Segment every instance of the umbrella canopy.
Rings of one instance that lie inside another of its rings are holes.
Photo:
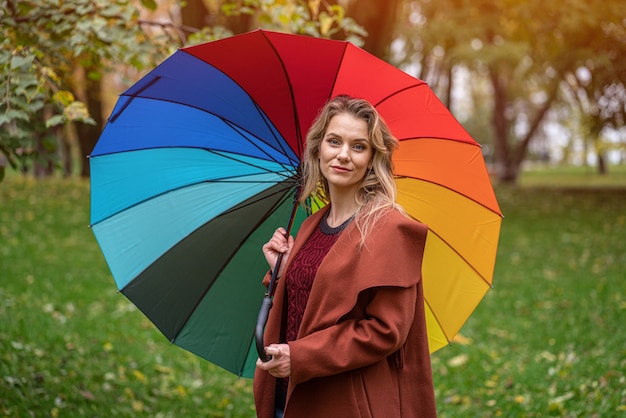
[[[265,290],[259,281],[268,267],[260,249],[278,226],[286,226],[294,208],[300,158],[308,128],[325,102],[340,93],[367,99],[377,108],[401,144],[394,157],[398,189],[398,201],[413,218],[429,226],[423,269],[429,339],[431,352],[449,343],[491,286],[502,216],[489,179],[480,148],[424,83],[347,42],[259,30],[179,50],[121,95],[90,158],[91,176],[91,226],[119,290],[131,300],[170,341],[238,375],[252,377],[257,356],[254,340],[254,327]],[[307,213],[298,206],[293,213],[295,232]]]

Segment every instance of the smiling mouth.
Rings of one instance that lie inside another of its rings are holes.
[[[336,171],[347,172],[351,171],[348,168],[339,166],[332,166],[330,167]]]

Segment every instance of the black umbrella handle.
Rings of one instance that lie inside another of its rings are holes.
[[[278,275],[284,254],[285,253],[279,253],[272,273],[268,287],[259,312],[255,329],[255,339],[258,356],[264,362],[270,361],[272,357],[267,355],[265,351],[264,338],[265,327],[268,319],[269,313],[273,304],[273,300],[272,300]],[[297,208],[297,200],[299,195],[300,187],[298,186],[294,194],[294,204],[291,213],[286,232],[285,237],[289,237],[294,220]]]
[[[268,362],[271,358],[271,356],[268,356],[265,351],[264,340],[263,336],[269,313],[273,303],[271,296],[267,295],[263,300],[259,313],[256,325],[255,332],[255,336],[257,352],[259,357],[263,362]]]
[[[265,353],[264,340],[264,333],[269,314],[273,304],[273,297],[279,269],[282,262],[283,253],[279,253],[277,258],[275,266],[272,273],[268,287],[259,312],[255,329],[255,336],[257,351],[260,359],[264,362],[268,361],[272,358]]]

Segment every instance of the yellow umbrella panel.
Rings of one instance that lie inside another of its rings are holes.
[[[502,216],[494,194],[479,146],[463,142],[435,139],[403,140],[394,162],[396,166],[398,194],[397,200],[410,216],[429,227],[422,271],[430,349],[433,352],[448,344],[459,331],[485,294],[491,287]]]

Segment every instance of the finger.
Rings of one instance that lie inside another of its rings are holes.
[[[265,351],[267,355],[272,356],[272,358],[278,358],[282,357],[284,353],[280,347],[273,346],[269,346],[267,347],[266,347]]]

